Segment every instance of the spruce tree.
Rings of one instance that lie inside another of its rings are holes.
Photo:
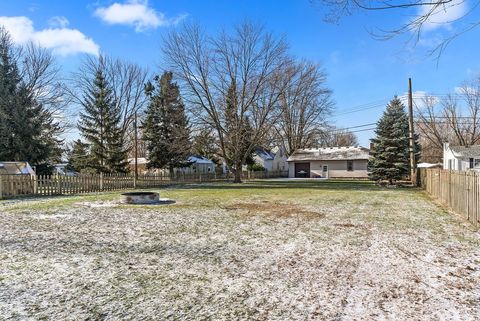
[[[74,171],[79,172],[85,171],[89,168],[90,160],[90,155],[89,148],[88,144],[85,143],[78,139],[74,141],[68,154],[68,163],[67,168]]]
[[[34,99],[31,90],[22,79],[15,57],[14,46],[8,33],[0,26],[0,160],[11,161],[26,161],[37,168],[38,175],[50,168],[48,162],[58,160],[61,154],[60,141],[56,136],[60,130],[53,119],[53,115]]]
[[[113,97],[112,91],[102,71],[99,68],[96,72],[93,84],[86,92],[83,103],[84,110],[80,115],[79,130],[89,145],[90,153],[90,167],[99,173],[124,173],[128,172],[127,150],[123,146],[123,133],[121,127],[121,113]]]
[[[374,145],[368,165],[369,171],[369,175],[372,180],[388,180],[391,184],[396,180],[402,179],[410,173],[409,148],[409,130],[408,117],[403,104],[396,95],[389,103],[382,117],[378,122],[375,132],[376,137],[371,140]],[[415,139],[416,158],[419,158],[420,147],[417,136]]]
[[[213,161],[216,165],[220,165],[220,160],[218,156],[218,151],[216,139],[212,132],[212,129],[207,128],[201,128],[197,134],[194,138],[193,142],[192,151],[193,154],[207,158]]]
[[[148,163],[148,168],[169,168],[171,173],[175,167],[180,167],[188,165],[187,160],[191,153],[190,130],[188,119],[185,111],[185,107],[181,98],[179,88],[177,84],[172,82],[173,74],[170,72],[165,72],[161,77],[157,76],[154,79],[155,85],[149,82],[146,86],[146,93],[149,97],[149,103],[146,112],[146,118],[143,125],[143,139],[146,143]]]

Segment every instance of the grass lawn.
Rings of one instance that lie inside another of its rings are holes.
[[[480,234],[470,225],[435,205],[420,191],[413,189],[391,189],[376,187],[368,182],[271,180],[250,182],[239,185],[229,184],[192,185],[160,190],[161,197],[176,200],[172,205],[130,206],[117,204],[118,193],[0,202],[0,320],[347,320],[480,320]]]

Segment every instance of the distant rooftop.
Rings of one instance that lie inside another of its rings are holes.
[[[457,156],[470,158],[471,157],[479,157],[480,155],[480,145],[472,145],[470,146],[449,146],[450,150]]]
[[[298,149],[289,157],[287,161],[302,161],[325,160],[369,160],[369,149],[361,146],[349,146],[347,147],[335,147],[312,149]]]

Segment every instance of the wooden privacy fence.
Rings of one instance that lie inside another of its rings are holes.
[[[453,210],[463,216],[477,227],[480,225],[480,174],[475,171],[459,171],[436,169],[421,169],[419,172],[419,180],[420,186],[426,190],[429,194],[443,202]]]
[[[46,176],[16,175],[0,175],[0,198],[12,198],[20,196],[39,196],[66,195],[106,191],[110,191],[141,188],[153,188],[176,184],[193,183],[199,183],[217,181],[228,181],[233,179],[233,175],[212,173],[204,174],[187,174],[181,173],[176,175],[162,174],[139,175],[136,180],[132,174],[108,174],[86,175],[70,176],[50,175]],[[245,172],[242,176],[243,179],[253,179],[287,177],[289,172],[281,171],[274,172]]]

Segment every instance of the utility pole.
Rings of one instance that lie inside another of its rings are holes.
[[[408,86],[408,109],[409,131],[409,149],[410,163],[410,167],[411,171],[410,171],[412,186],[416,186],[417,181],[416,180],[416,169],[415,150],[414,133],[413,110],[412,86],[412,81],[409,77]]]
[[[134,119],[134,159],[135,157],[134,164],[134,186],[136,189],[136,185],[138,178],[138,151],[137,124],[137,113],[135,110]]]

